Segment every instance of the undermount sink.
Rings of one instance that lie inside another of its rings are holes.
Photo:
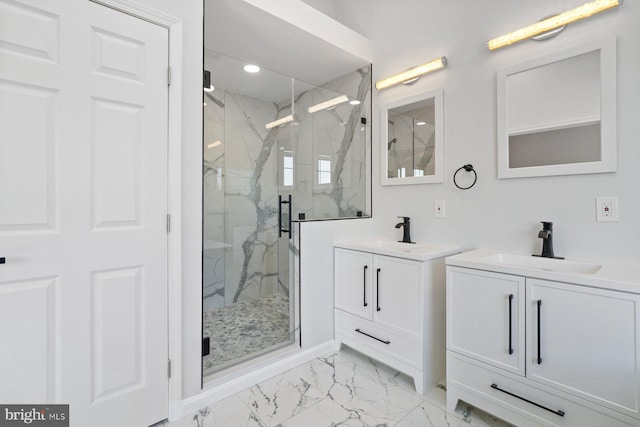
[[[386,255],[412,259],[421,261],[457,253],[460,251],[460,247],[454,245],[430,243],[404,243],[396,241],[380,239],[372,239],[370,240],[360,240],[336,242],[335,246],[349,249],[369,251]]]
[[[596,274],[602,266],[596,263],[577,261],[558,259],[538,257],[523,255],[513,254],[498,253],[483,258],[484,261],[500,264],[547,271],[569,273],[592,274]]]

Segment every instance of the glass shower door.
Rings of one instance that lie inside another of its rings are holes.
[[[212,92],[205,92],[204,152],[203,339],[203,375],[206,376],[279,348],[295,343],[295,299],[290,279],[289,206],[288,202],[292,184],[285,183],[284,162],[293,157],[291,140],[293,121],[291,110],[292,78],[264,70],[253,76],[244,72],[242,62],[220,55],[205,58],[206,68],[211,72]]]

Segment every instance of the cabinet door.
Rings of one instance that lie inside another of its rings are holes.
[[[419,262],[390,257],[375,255],[374,260],[374,267],[373,275],[375,307],[373,313],[375,322],[413,334],[421,334],[422,286],[422,266]]]
[[[527,376],[533,380],[570,393],[619,411],[637,417],[639,412],[640,349],[638,345],[639,311],[640,296],[618,292],[527,278],[527,330],[529,354],[527,358]]]
[[[372,291],[372,283],[373,255],[368,253],[348,250],[336,248],[334,254],[334,279],[335,307],[350,313],[372,320],[372,309],[374,302]]]
[[[524,319],[525,281],[522,277],[454,267],[447,267],[447,349],[520,375],[524,376],[525,348]]]

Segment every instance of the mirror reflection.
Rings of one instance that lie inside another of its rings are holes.
[[[435,106],[434,99],[430,98],[419,103],[388,110],[388,134],[389,140],[387,144],[388,155],[387,176],[391,178],[434,175],[435,171]]]
[[[442,136],[443,120],[443,114],[442,90],[438,89],[383,105],[382,134],[386,136],[386,145],[382,151],[383,155],[382,164],[386,166],[382,170],[382,185],[389,185],[435,183],[442,182],[443,140]]]
[[[600,51],[593,51],[587,53],[535,68],[507,76],[508,128],[509,142],[509,167],[513,168],[600,161]]]
[[[498,178],[504,178],[608,172],[616,171],[616,75],[615,38],[586,44],[513,66],[498,73]]]

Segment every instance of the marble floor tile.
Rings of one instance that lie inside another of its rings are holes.
[[[326,396],[301,378],[285,373],[254,386],[237,394],[240,399],[263,421],[266,426],[275,426],[314,405]]]
[[[261,427],[266,426],[252,410],[237,396],[232,396],[208,407],[196,414],[190,427]]]
[[[371,420],[363,420],[360,414],[356,411],[349,410],[334,401],[330,398],[325,398],[317,404],[284,422],[279,427],[331,427],[335,426],[354,427],[367,427],[373,425],[366,422]],[[374,424],[381,427],[387,424]]]
[[[317,359],[292,371],[291,375],[297,375],[300,380],[310,384],[350,414],[350,419],[362,420],[368,425],[391,425],[401,419],[422,402],[422,398],[413,392],[413,384],[409,385],[398,380],[400,376],[396,371],[378,368],[368,360],[362,360],[358,355],[345,351]]]
[[[318,358],[268,380],[217,403],[177,422],[165,423],[166,427],[337,427],[509,427],[509,424],[462,402],[454,412],[447,412],[446,407],[446,391],[436,387],[424,396],[416,394],[412,379],[387,366],[345,347],[340,352]]]

